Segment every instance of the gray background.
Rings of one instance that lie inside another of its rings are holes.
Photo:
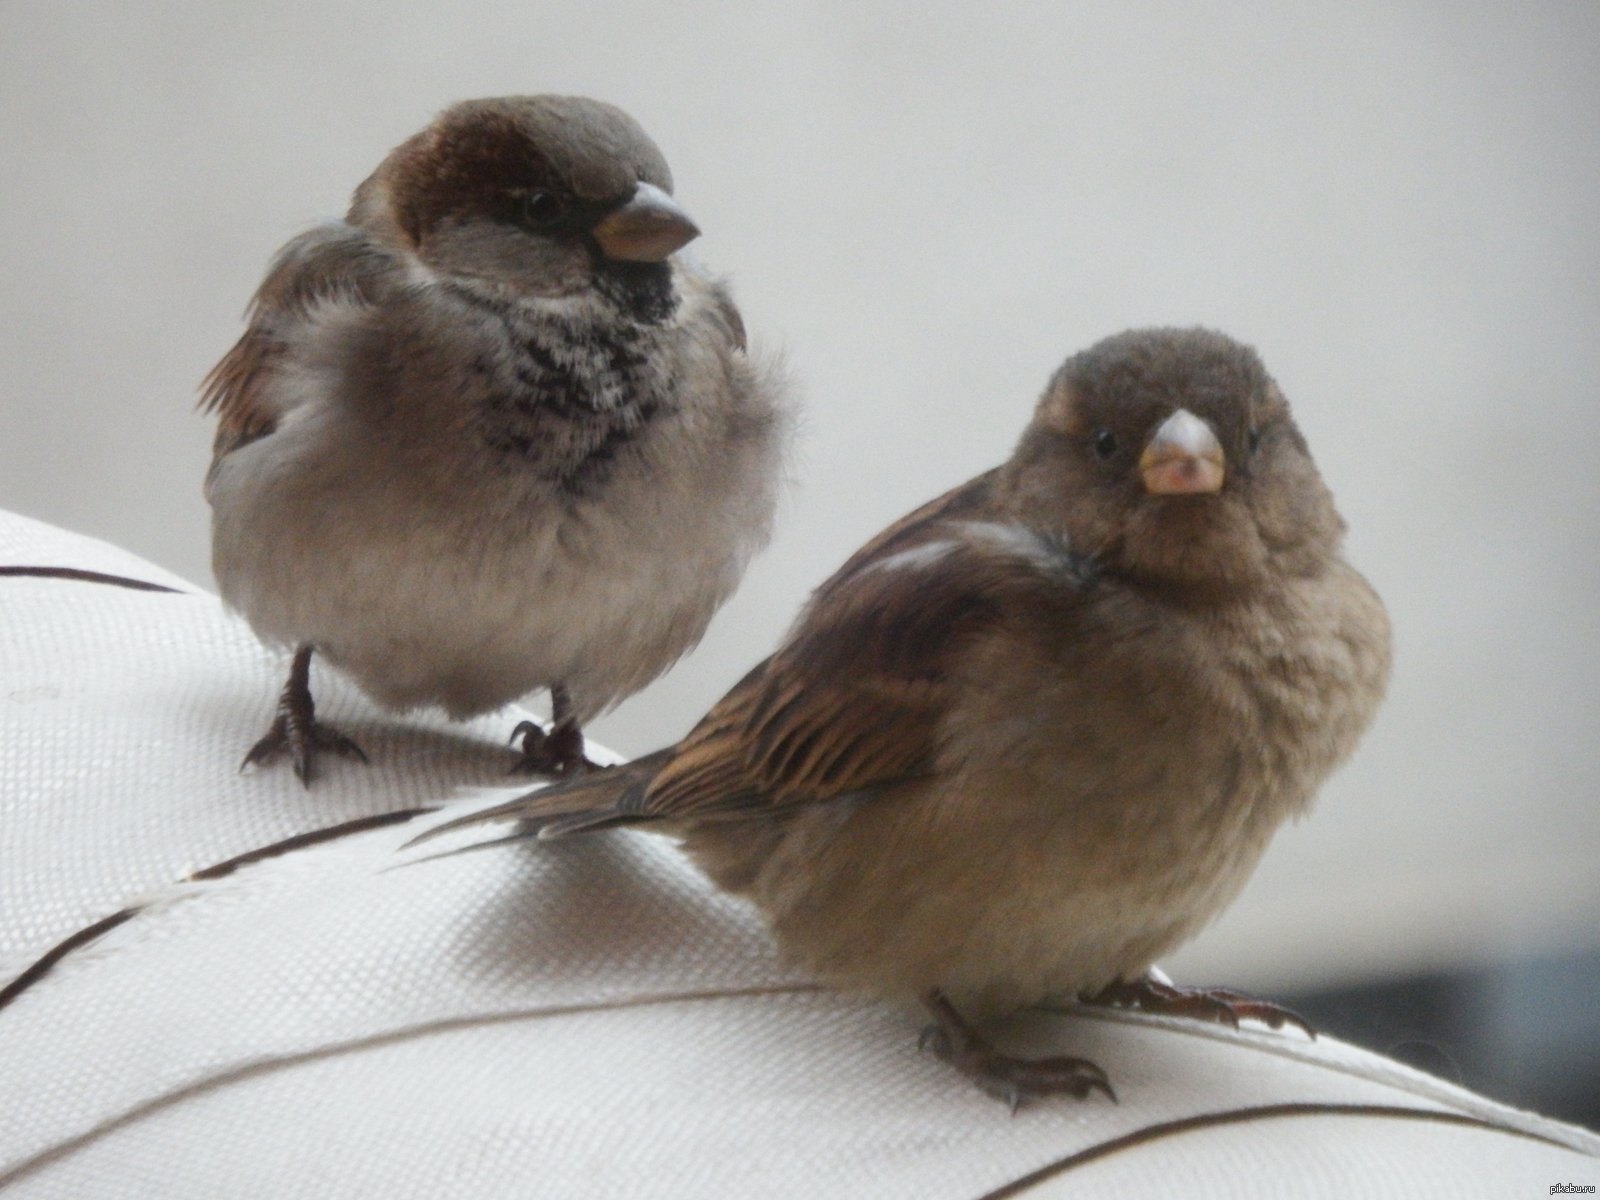
[[[634,753],[675,738],[778,637],[809,589],[878,527],[1006,455],[1048,373],[1066,354],[1127,325],[1204,323],[1255,343],[1287,392],[1352,529],[1349,551],[1387,600],[1397,628],[1397,674],[1377,726],[1308,822],[1284,832],[1236,908],[1169,966],[1182,975],[1295,988],[1600,944],[1600,632],[1596,369],[1600,351],[1600,8],[1592,3],[1099,4],[599,3],[183,3],[9,0],[0,14],[0,505],[117,542],[197,581],[209,582],[203,478],[211,428],[192,409],[195,384],[240,332],[239,314],[275,247],[311,222],[335,214],[383,154],[454,99],[535,90],[586,93],[619,103],[644,122],[671,160],[681,198],[706,231],[695,252],[732,278],[752,331],[788,355],[808,405],[778,535],[696,654],[593,730],[610,745]]]

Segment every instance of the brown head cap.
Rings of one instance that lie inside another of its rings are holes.
[[[375,188],[386,192],[394,220],[414,244],[448,217],[492,213],[542,191],[555,195],[564,203],[600,211],[628,199],[641,182],[671,193],[671,173],[660,151],[638,123],[615,106],[587,98],[543,95],[471,100],[449,107],[427,128],[395,149],[356,194],[350,217],[353,223],[368,219]]]

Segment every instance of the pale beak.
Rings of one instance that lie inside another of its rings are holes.
[[[1158,428],[1140,458],[1140,469],[1146,492],[1160,495],[1215,493],[1222,488],[1225,476],[1225,457],[1223,449],[1211,427],[1203,420],[1185,409],[1178,409]]]
[[[607,258],[616,260],[639,262],[660,262],[701,233],[685,211],[666,192],[648,183],[640,183],[628,203],[606,215],[594,225],[592,231]]]

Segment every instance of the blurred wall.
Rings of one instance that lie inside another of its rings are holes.
[[[1600,459],[1600,219],[1600,8],[1591,3],[1035,3],[880,5],[694,0],[683,3],[166,2],[5,0],[0,13],[0,505],[112,540],[207,583],[207,515],[200,493],[211,429],[192,409],[195,383],[240,332],[239,314],[275,247],[309,223],[342,212],[350,190],[391,147],[456,98],[529,91],[587,92],[637,115],[670,157],[680,196],[705,229],[696,254],[732,277],[751,329],[788,354],[808,404],[778,536],[697,653],[594,730],[631,753],[674,738],[780,635],[807,591],[861,541],[904,510],[1004,457],[1052,368],[1068,353],[1127,325],[1207,323],[1255,343],[1285,389],[1351,525],[1350,552],[1391,605],[1400,654],[1389,704],[1356,760],[1329,786],[1313,819],[1283,834],[1241,902],[1174,967],[1258,986],[1301,986],[1600,941]]]

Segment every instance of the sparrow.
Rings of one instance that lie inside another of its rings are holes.
[[[553,728],[521,724],[522,769],[559,773],[587,768],[581,724],[651,682],[696,643],[770,532],[789,416],[782,370],[747,354],[744,325],[725,285],[676,253],[700,232],[672,194],[668,163],[641,127],[620,109],[591,99],[544,95],[474,100],[456,104],[392,152],[356,190],[347,217],[298,235],[279,252],[248,311],[248,329],[203,382],[201,406],[220,417],[205,492],[213,511],[213,565],[222,598],[266,642],[295,652],[275,720],[243,765],[290,752],[296,774],[308,785],[318,750],[366,758],[352,740],[316,719],[308,679],[316,652],[387,710],[435,706],[462,720],[543,688],[551,691]]]
[[[1380,704],[1390,665],[1390,629],[1380,598],[1340,554],[1344,527],[1283,396],[1253,349],[1208,329],[1125,331],[1068,359],[1052,378],[1011,459],[908,515],[869,542],[815,592],[775,654],[748,673],[678,745],[441,826],[424,837],[478,821],[525,819],[543,839],[630,823],[672,832],[715,884],[758,905],[786,955],[831,985],[929,1009],[935,1050],[1004,1099],[1112,1089],[1100,1067],[1078,1058],[1016,1059],[998,1052],[978,1024],[1060,996],[1224,1020],[1298,1020],[1286,1010],[1227,991],[1173,987],[1150,974],[1154,962],[1202,929],[1237,895],[1280,823],[1306,812],[1321,782],[1349,755]]]

